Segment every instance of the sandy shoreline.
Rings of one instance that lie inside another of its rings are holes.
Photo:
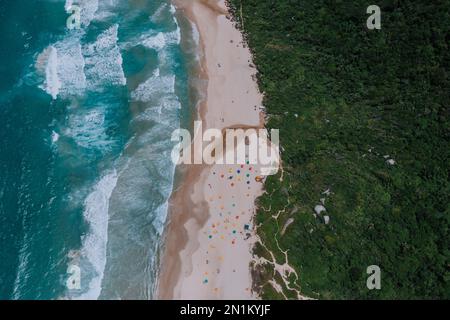
[[[165,237],[165,245],[161,260],[161,266],[157,297],[161,299],[249,299],[256,298],[251,290],[252,284],[249,265],[252,259],[251,249],[254,242],[252,221],[255,213],[254,201],[262,192],[262,184],[254,179],[259,175],[258,166],[244,165],[189,165],[181,168],[184,174],[181,185],[171,198],[169,217]],[[242,43],[242,35],[226,17],[227,9],[223,1],[211,0],[174,0],[175,4],[198,29],[202,51],[200,76],[208,80],[205,96],[207,100],[200,103],[197,119],[203,120],[203,129],[212,128],[222,129],[233,127],[263,127],[261,112],[262,96],[258,89],[254,76],[256,71],[252,66],[250,51]]]

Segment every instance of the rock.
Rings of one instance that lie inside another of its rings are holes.
[[[320,212],[326,211],[326,208],[322,205],[316,205],[314,209],[314,211],[317,212],[315,213],[319,215],[322,213]]]
[[[391,159],[389,159],[385,162],[388,163],[390,165],[395,165],[396,161],[395,163],[395,160]]]
[[[327,215],[325,215],[324,218],[324,223],[327,224],[329,223],[330,219],[331,218]]]

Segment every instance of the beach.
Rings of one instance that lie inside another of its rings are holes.
[[[257,300],[359,300],[440,299],[449,297],[449,165],[450,135],[448,26],[450,1],[419,4],[412,1],[383,2],[378,6],[361,1],[223,0],[18,0],[1,2],[2,24],[9,30],[0,34],[1,77],[0,82],[0,244],[0,300],[184,300],[184,306],[162,310],[178,315],[267,314]],[[254,301],[219,310],[201,303],[211,300]]]
[[[252,290],[252,281],[250,269],[252,258],[252,248],[255,241],[254,231],[255,199],[263,193],[263,187],[258,166],[249,164],[221,165],[184,165],[178,168],[184,177],[170,199],[168,220],[165,233],[165,241],[162,252],[157,297],[161,299],[253,299],[258,298]],[[253,65],[250,50],[244,45],[242,36],[229,18],[228,11],[224,1],[177,0],[173,3],[196,27],[200,35],[199,44],[201,64],[200,76],[208,81],[203,93],[204,99],[199,105],[196,119],[202,121],[203,129],[215,128],[221,130],[228,128],[263,128],[262,97],[256,82],[256,70]]]

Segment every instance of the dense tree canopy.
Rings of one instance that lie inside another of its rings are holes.
[[[292,277],[291,287],[298,286],[303,294],[316,298],[450,298],[449,183],[450,151],[450,84],[449,79],[450,1],[378,1],[381,11],[381,30],[369,30],[366,26],[368,1],[290,0],[229,0],[237,24],[244,30],[259,73],[258,78],[268,116],[268,128],[279,128],[282,148],[283,172],[266,180],[266,194],[259,199],[258,232],[266,248],[257,245],[255,252],[262,257],[272,251],[281,263],[285,258],[280,250],[287,250],[290,264],[298,271],[299,281]],[[267,281],[273,278],[271,267],[255,270],[255,277],[265,298],[282,298]],[[382,273],[382,290],[368,290],[366,286],[366,268],[370,265],[379,265]],[[314,209],[322,197],[327,211],[315,216]],[[283,235],[280,231],[288,219],[294,220]],[[287,297],[294,297],[293,292],[280,282]],[[329,224],[324,223],[324,214],[330,217]],[[271,216],[281,211],[277,221]]]

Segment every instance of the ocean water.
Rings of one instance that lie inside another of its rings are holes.
[[[167,0],[0,0],[0,159],[0,299],[149,299],[153,297],[158,271],[158,255],[167,214],[167,202],[173,187],[175,167],[169,159],[173,143],[169,140],[173,130],[188,122],[193,107],[190,81],[194,60],[195,32],[183,31],[188,25]],[[81,7],[81,29],[68,30],[65,20],[70,16],[65,10],[73,3]],[[74,266],[80,271],[80,288],[66,286]],[[192,39],[183,46],[182,33]]]

